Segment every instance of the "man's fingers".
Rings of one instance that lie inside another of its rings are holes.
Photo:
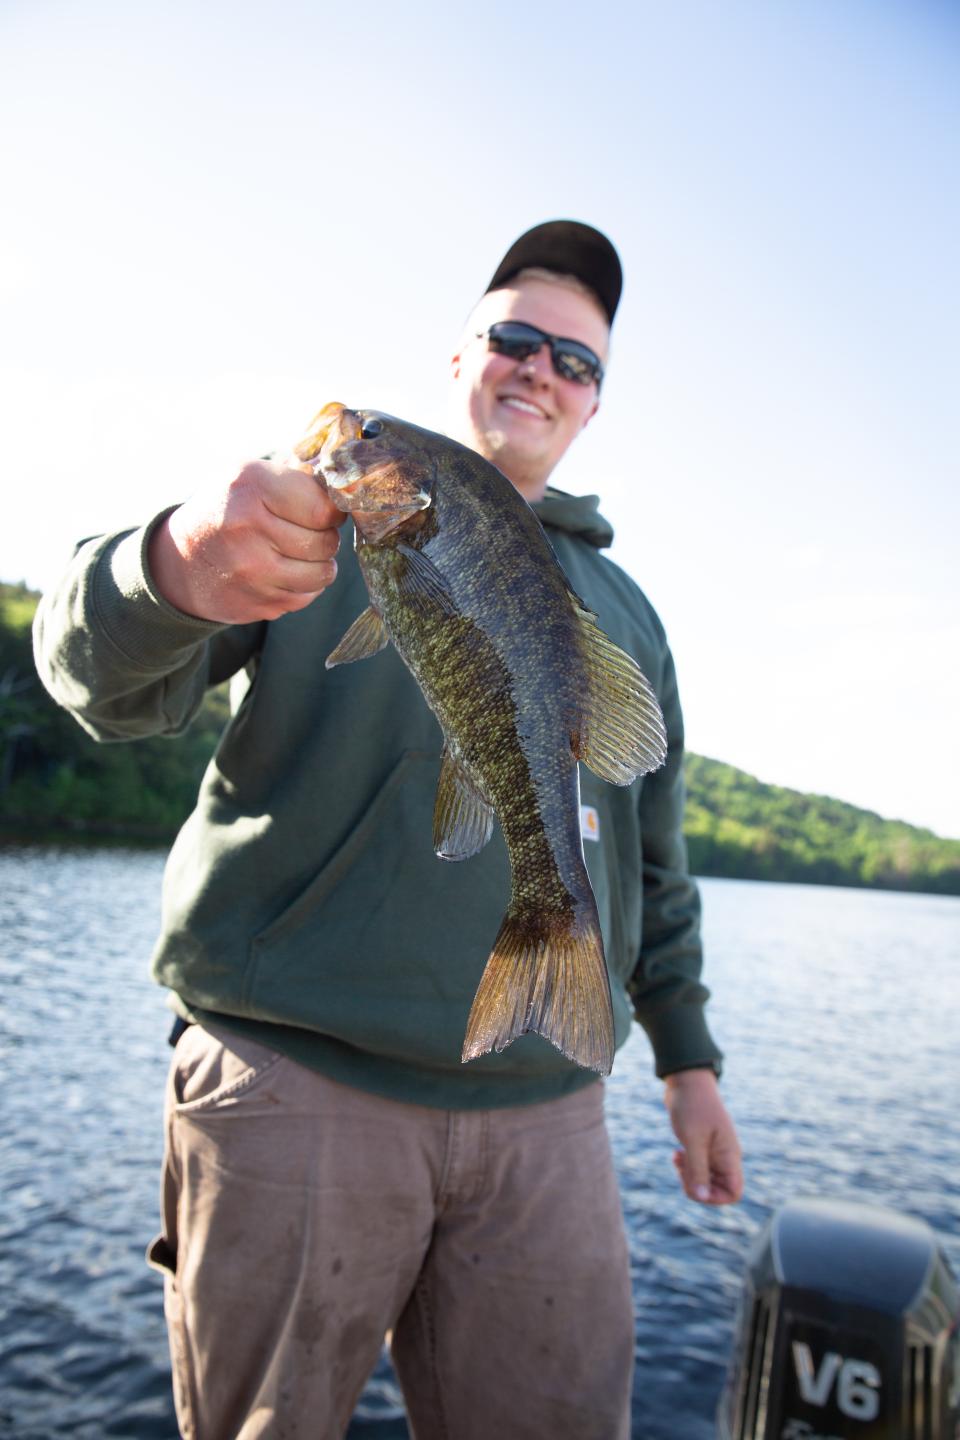
[[[269,512],[264,517],[264,532],[278,555],[293,562],[316,564],[328,562],[338,554],[340,543],[340,531],[334,528],[313,529],[280,518]]]
[[[197,492],[158,527],[151,541],[150,564],[155,585],[169,602],[187,614],[226,624],[277,618],[288,610],[302,608],[331,584],[337,574],[338,527],[345,518],[313,476],[297,469],[258,460],[245,466],[233,481]]]
[[[332,559],[317,563],[308,563],[293,561],[283,561],[274,570],[274,583],[277,590],[286,594],[300,595],[305,594],[315,595],[320,593],[331,585],[336,578],[337,570],[336,560]]]
[[[674,1132],[684,1149],[675,1152],[674,1162],[686,1194],[692,1199],[705,1204],[726,1204],[740,1199],[743,1189],[742,1166],[736,1130],[719,1094],[716,1078],[706,1067],[697,1067],[667,1076],[664,1097]]]
[[[715,1146],[711,1161],[711,1194],[717,1196],[716,1203],[730,1203],[738,1201],[742,1196],[744,1185],[742,1160],[739,1145],[734,1137],[721,1136]]]
[[[688,1168],[688,1158],[684,1151],[676,1151],[673,1158],[685,1193],[690,1199],[702,1204],[721,1203],[719,1187],[708,1178],[704,1179],[693,1170]]]
[[[737,1149],[726,1153],[721,1149],[715,1154],[705,1157],[702,1153],[691,1156],[691,1152],[680,1149],[674,1152],[673,1161],[685,1192],[689,1198],[703,1204],[723,1205],[736,1202],[742,1197],[743,1189],[742,1163]]]
[[[262,462],[256,468],[256,486],[265,509],[279,520],[288,522],[305,529],[319,531],[338,527],[346,517],[344,512],[333,503],[326,489],[312,474],[299,469]]]
[[[710,1169],[706,1151],[696,1146],[693,1150],[682,1150],[675,1152],[674,1161],[680,1175],[684,1190],[690,1198],[702,1203],[710,1203],[712,1192]]]

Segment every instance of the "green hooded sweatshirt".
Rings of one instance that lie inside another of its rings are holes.
[[[181,733],[195,715],[207,686],[236,676],[238,704],[201,784],[197,805],[172,847],[164,878],[162,928],[152,967],[182,1017],[232,1026],[336,1080],[395,1099],[442,1107],[487,1107],[542,1101],[596,1080],[535,1034],[464,1066],[460,1059],[467,1014],[509,897],[509,865],[499,828],[483,851],[460,864],[441,863],[432,851],[432,814],[442,746],[441,729],[393,647],[361,662],[325,671],[324,660],[369,600],[346,533],[335,584],[305,609],[272,622],[226,627],[187,616],[171,607],[155,589],[146,562],[149,537],[168,511],[144,528],[82,543],[59,587],[41,601],[34,630],[38,670],[51,693],[99,741]],[[703,1016],[708,992],[700,982],[699,899],[687,869],[683,837],[682,721],[672,661],[662,626],[640,589],[600,551],[613,540],[595,499],[551,491],[534,507],[573,587],[611,638],[636,658],[658,695],[668,729],[669,753],[665,767],[621,789],[581,769],[584,851],[597,901],[610,975],[618,1046],[636,1017],[651,1040],[658,1074],[720,1061]]]

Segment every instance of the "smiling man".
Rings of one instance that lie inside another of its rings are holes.
[[[599,300],[579,281],[552,278],[552,272],[530,266],[500,288],[487,293],[476,307],[453,364],[455,387],[450,430],[499,467],[530,503],[542,499],[550,473],[599,407],[599,383],[591,377],[589,354],[600,368],[606,364],[610,327]],[[577,367],[560,374],[552,359],[552,345],[562,357],[564,338],[574,347],[572,358]],[[536,349],[536,333],[541,332],[547,337]]]
[[[247,687],[169,859],[154,971],[179,1017],[167,1098],[161,1228],[149,1258],[163,1272],[177,1414],[184,1437],[341,1438],[388,1331],[415,1440],[624,1440],[629,1435],[633,1332],[628,1254],[604,1118],[602,1082],[533,1034],[465,1066],[459,1061],[466,1017],[503,910],[509,871],[499,836],[466,864],[441,865],[428,843],[441,750],[439,729],[410,675],[391,647],[362,664],[327,672],[322,662],[368,602],[353,550],[338,551],[342,514],[304,470],[257,460],[134,529],[83,543],[62,582],[39,606],[35,650],[46,685],[97,739],[179,733],[200,707],[206,686],[237,676]],[[622,272],[610,240],[580,222],[553,221],[526,232],[506,254],[474,312],[453,362],[451,432],[495,463],[536,509],[571,583],[613,640],[637,659],[661,700],[670,745],[665,767],[623,788],[583,775],[583,846],[601,918],[619,1045],[638,1020],[648,1036],[679,1148],[674,1158],[686,1196],[709,1205],[737,1200],[742,1184],[736,1135],[717,1088],[720,1054],[705,1025],[697,889],[687,872],[683,837],[682,723],[673,668],[661,623],[636,585],[601,553],[613,536],[593,501],[547,488],[554,468],[597,411]]]

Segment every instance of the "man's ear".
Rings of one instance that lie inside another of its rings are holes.
[[[581,427],[581,432],[597,412],[601,403],[598,396],[591,409],[586,416]]]

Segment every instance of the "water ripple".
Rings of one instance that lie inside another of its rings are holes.
[[[960,1195],[955,1183],[960,1136],[956,1023],[945,1023],[944,999],[956,985],[960,903],[953,899],[715,881],[703,884],[713,1028],[729,1057],[723,1088],[743,1141],[748,1189],[742,1205],[717,1211],[691,1205],[678,1190],[671,1160],[674,1147],[645,1041],[638,1032],[621,1054],[607,1088],[608,1115],[628,1234],[637,1325],[633,1434],[646,1440],[711,1440],[749,1244],[773,1211],[791,1197],[820,1195],[873,1201],[924,1218],[936,1229],[955,1268],[960,1268]],[[36,849],[0,850],[0,1073],[5,1101],[0,1113],[0,1156],[5,1182],[0,1208],[0,1433],[21,1440],[171,1440],[175,1438],[160,1280],[143,1262],[143,1249],[156,1227],[168,1011],[146,968],[159,920],[160,853],[117,850]],[[358,1406],[349,1437],[405,1437],[401,1397],[385,1355]]]

